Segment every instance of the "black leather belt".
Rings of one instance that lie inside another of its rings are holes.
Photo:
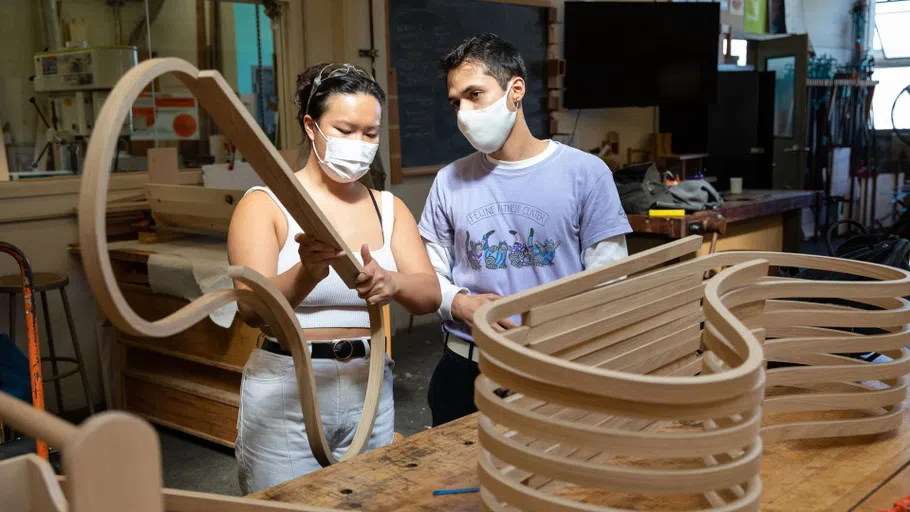
[[[339,340],[334,342],[318,343],[311,343],[311,358],[318,359],[334,359],[340,361],[345,361],[355,358],[362,358],[366,356],[366,342],[363,340]],[[271,353],[287,356],[291,356],[291,352],[283,350],[278,342],[266,339],[264,339],[260,347],[261,349]]]

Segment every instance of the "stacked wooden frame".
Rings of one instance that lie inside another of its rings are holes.
[[[899,428],[910,360],[906,347],[910,310],[903,296],[910,295],[910,273],[878,265],[797,254],[733,251],[692,259],[702,238],[690,237],[617,262],[502,299],[477,311],[474,336],[482,350],[475,397],[478,406],[481,449],[479,465],[483,501],[488,509],[588,511],[676,507],[680,509],[759,510],[761,490],[759,471],[762,442],[874,433]],[[768,277],[772,265],[836,271],[869,279],[863,282],[813,281]],[[501,333],[495,326],[498,319],[521,314],[523,326]],[[886,357],[874,363],[838,354],[881,351]],[[582,502],[600,493],[609,507]],[[765,371],[766,360],[792,364]]]

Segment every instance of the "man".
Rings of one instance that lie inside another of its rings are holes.
[[[610,169],[598,157],[549,140],[537,139],[529,130],[522,108],[527,72],[522,57],[511,44],[490,33],[468,38],[441,60],[441,69],[447,73],[448,98],[456,111],[458,127],[478,152],[450,164],[437,174],[418,226],[442,286],[442,305],[438,311],[443,321],[445,351],[431,378],[428,395],[434,427],[476,411],[473,398],[473,383],[478,374],[478,352],[471,335],[473,314],[480,306],[505,296],[628,256],[624,234],[632,231],[622,209]],[[516,327],[519,318],[500,320],[500,329]]]

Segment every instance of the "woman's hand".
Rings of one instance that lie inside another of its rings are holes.
[[[384,305],[390,302],[394,297],[397,292],[397,284],[394,278],[394,272],[390,272],[382,268],[372,257],[369,250],[368,245],[364,244],[361,249],[361,253],[364,265],[362,272],[358,275],[356,280],[357,284],[356,289],[360,298],[365,299],[369,305]]]
[[[313,237],[305,233],[300,233],[295,236],[295,241],[299,244],[298,251],[299,257],[304,270],[309,277],[318,282],[324,279],[329,273],[329,266],[344,256],[344,252],[317,240]]]

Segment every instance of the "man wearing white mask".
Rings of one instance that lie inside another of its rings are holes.
[[[431,380],[427,395],[435,426],[477,411],[473,399],[473,383],[478,374],[478,351],[471,335],[473,313],[485,303],[627,256],[625,234],[632,231],[622,208],[610,169],[598,157],[549,140],[542,140],[530,133],[521,104],[526,92],[526,67],[520,54],[511,44],[492,34],[482,34],[465,40],[442,59],[440,68],[447,73],[448,98],[455,111],[459,129],[478,152],[451,163],[437,174],[418,227],[441,285],[442,303],[438,313],[443,321],[445,350]],[[500,321],[502,329],[517,327],[520,317]]]

